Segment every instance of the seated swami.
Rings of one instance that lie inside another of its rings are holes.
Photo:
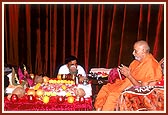
[[[130,86],[144,86],[144,82],[146,86],[147,84],[145,83],[149,83],[153,81],[160,81],[162,77],[162,71],[160,66],[156,59],[154,58],[150,52],[150,50],[149,46],[146,41],[144,41],[140,40],[142,41],[137,41],[134,45],[134,47],[133,54],[135,58],[129,66],[130,67],[124,66],[126,65],[119,66],[119,70],[126,78],[122,80],[123,79],[116,79],[115,83],[109,83],[103,86],[100,90],[97,96],[95,101],[94,106],[97,111],[115,111],[115,107],[118,99],[122,91],[126,88]]]

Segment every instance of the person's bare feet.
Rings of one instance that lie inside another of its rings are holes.
[[[103,109],[101,108],[97,108],[96,111],[101,111]]]

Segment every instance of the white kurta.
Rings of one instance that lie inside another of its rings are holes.
[[[70,74],[69,69],[66,64],[64,65],[63,65],[59,68],[58,73],[59,74],[69,74],[69,72]],[[86,76],[86,73],[83,67],[79,65],[77,65],[78,74],[81,74],[82,76]]]

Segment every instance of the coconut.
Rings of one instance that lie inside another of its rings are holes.
[[[25,90],[22,86],[18,85],[13,91],[12,94],[16,94],[18,97],[19,98],[23,97],[25,94]]]
[[[35,75],[34,82],[35,84],[42,83],[43,83],[43,77],[38,75]]]
[[[86,94],[84,90],[85,89],[79,88],[77,88],[76,92],[75,90],[75,95],[78,97],[82,97],[86,95]]]

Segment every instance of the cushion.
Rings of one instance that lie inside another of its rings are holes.
[[[162,86],[145,86],[139,87],[133,86],[124,90],[120,96],[116,107],[116,111],[163,111],[164,109],[164,87]]]

